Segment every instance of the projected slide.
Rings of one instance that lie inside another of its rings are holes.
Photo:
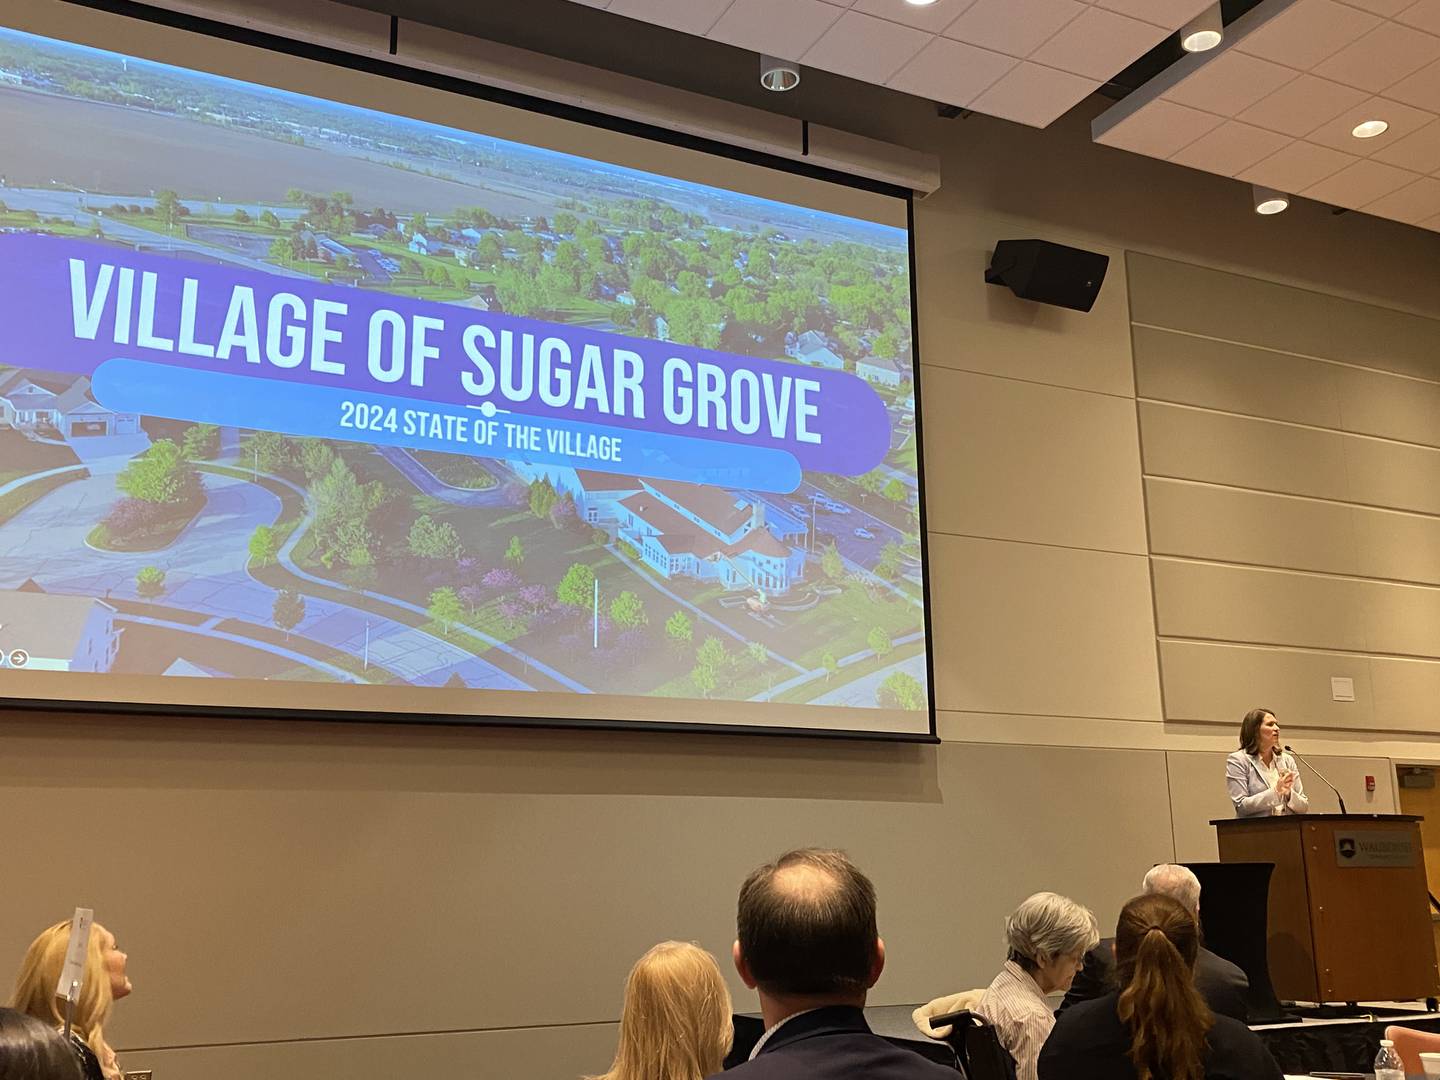
[[[31,673],[25,692],[67,699],[79,676],[111,675],[127,700],[248,703],[239,689],[176,695],[174,687],[223,680],[332,686],[295,699],[343,710],[526,715],[520,695],[549,695],[540,716],[584,719],[667,718],[793,726],[798,706],[850,710],[841,727],[922,732],[929,729],[907,230],[0,28],[0,363],[0,677]]]

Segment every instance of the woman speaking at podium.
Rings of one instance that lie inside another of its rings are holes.
[[[1279,724],[1270,709],[1256,708],[1245,714],[1240,731],[1240,750],[1228,755],[1226,771],[1228,791],[1238,817],[1249,817],[1306,813],[1309,808],[1294,759],[1281,749]]]

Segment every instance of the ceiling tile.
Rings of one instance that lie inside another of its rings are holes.
[[[608,0],[608,10],[614,13],[650,22],[699,36],[704,36],[730,4],[730,0]]]
[[[935,38],[885,84],[891,88],[941,102],[966,107],[982,92],[1017,65],[1016,59],[944,38]]]
[[[1398,22],[1435,34],[1440,34],[1440,0],[1419,0],[1408,6],[1395,16]]]
[[[1273,155],[1239,174],[1240,179],[1292,193],[1296,193],[1334,174],[1359,159],[1328,148],[1297,141],[1283,148]]]
[[[1296,137],[1303,136],[1346,110],[1364,102],[1368,95],[1363,91],[1307,74],[1303,74],[1238,115],[1239,120]]]
[[[1313,74],[1377,93],[1440,58],[1440,38],[1394,23],[1383,23],[1372,31],[1313,68]]]
[[[1415,0],[1345,0],[1349,5],[1366,10],[1385,17],[1394,17],[1415,2]]]
[[[1416,132],[1436,118],[1435,114],[1381,98],[1373,97],[1360,105],[1353,107],[1305,136],[1306,140],[1363,157],[1373,156],[1382,147],[1392,145],[1406,135]],[[1390,126],[1384,134],[1368,139],[1360,139],[1353,136],[1352,131],[1358,124],[1371,119],[1386,120]]]
[[[1296,71],[1231,49],[1204,64],[1163,94],[1165,100],[1232,118],[1296,78]]]
[[[1063,27],[1085,11],[1085,6],[1075,0],[978,0],[943,31],[945,36],[987,49],[1018,57],[1027,56]]]
[[[1440,169],[1440,121],[1436,121],[1377,150],[1370,157],[1375,160],[1423,173],[1433,173]]]
[[[1297,193],[1305,197],[1338,206],[1357,209],[1400,189],[1418,178],[1417,174],[1392,166],[1369,160],[1360,160],[1329,177]]]
[[[899,0],[857,0],[853,5],[854,10],[935,33],[940,32],[973,4],[976,0],[941,0],[928,6],[918,7]]]
[[[1364,212],[1412,224],[1418,224],[1440,213],[1440,180],[1427,177],[1415,181],[1407,186],[1363,206]]]
[[[1115,125],[1096,140],[1102,144],[1156,157],[1168,158],[1220,125],[1224,118],[1161,100],[1156,100]]]
[[[1181,164],[1226,176],[1235,176],[1277,151],[1292,141],[1289,137],[1231,120],[1198,139],[1169,158],[1172,163]]]
[[[1302,70],[1307,70],[1338,52],[1381,23],[1375,15],[1329,0],[1300,0],[1238,41],[1235,47],[1243,52]]]
[[[1146,53],[1169,34],[1168,30],[1126,16],[1092,7],[1066,26],[1031,54],[1030,60],[1099,80],[1107,80]]]
[[[1180,27],[1212,4],[1215,0],[1090,0],[1096,7],[1141,19],[1173,30]]]
[[[1387,89],[1386,97],[1432,111],[1440,112],[1440,62],[1429,65]]]
[[[1032,63],[1027,61],[1014,68],[973,102],[973,108],[989,115],[1044,128],[1101,86],[1098,81]]]
[[[919,52],[933,36],[922,31],[851,10],[845,12],[801,59],[804,64],[865,81],[883,83]]]
[[[731,5],[718,20],[707,36],[713,39],[760,53],[796,60],[806,52],[842,13],[839,9],[820,0],[733,0]]]

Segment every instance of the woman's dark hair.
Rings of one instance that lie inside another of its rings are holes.
[[[0,1008],[0,1080],[82,1080],[82,1071],[77,1053],[60,1034],[39,1020],[13,1009]]]
[[[1118,1015],[1131,1034],[1130,1057],[1139,1080],[1203,1080],[1207,1035],[1215,1019],[1194,985],[1193,970],[1199,945],[1199,927],[1189,911],[1173,897],[1150,893],[1130,900],[1123,908],[1117,925],[1115,947],[1119,986]]]
[[[1249,711],[1243,718],[1240,733],[1240,748],[1252,756],[1258,753],[1258,730],[1267,717],[1274,716],[1274,711],[1266,708],[1256,708]]]

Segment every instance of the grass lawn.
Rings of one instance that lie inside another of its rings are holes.
[[[884,657],[871,656],[840,669],[838,673],[828,680],[823,676],[785,691],[774,699],[778,703],[806,703],[850,682],[891,666],[900,661],[922,653],[925,647],[923,641],[916,641],[897,648]]]
[[[31,441],[19,432],[8,428],[0,429],[0,484],[7,483],[20,477],[67,465],[79,464],[79,459],[68,446]]]
[[[85,478],[90,475],[87,469],[66,473],[48,477],[22,486],[0,497],[0,524],[7,522],[27,507],[51,492],[67,483]]]
[[[206,504],[206,497],[202,494],[195,498],[168,508],[166,515],[149,527],[128,536],[121,537],[113,536],[108,526],[102,522],[94,527],[86,537],[87,544],[99,550],[119,552],[145,552],[158,551],[168,547],[195,518]]]
[[[455,487],[471,490],[491,490],[499,484],[498,479],[476,459],[472,457],[425,450],[411,451],[411,455],[442,482]]]
[[[920,612],[912,605],[887,593],[878,601],[872,600],[863,588],[853,583],[847,583],[839,595],[825,598],[816,608],[789,616],[787,638],[804,642],[809,646],[797,659],[802,666],[809,668],[819,667],[826,652],[841,658],[869,647],[866,639],[872,628],[879,627],[894,638],[923,628]]]

